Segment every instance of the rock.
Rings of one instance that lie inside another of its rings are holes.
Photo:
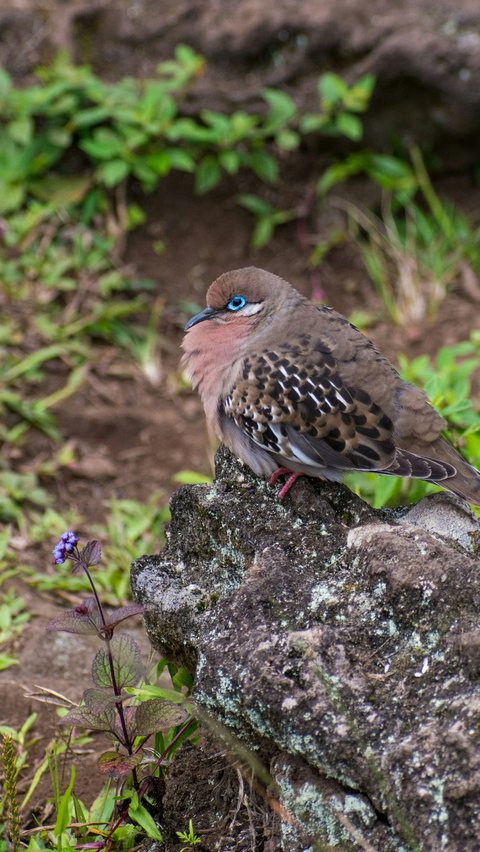
[[[448,512],[443,517],[440,538],[435,520],[428,530],[410,521],[426,526],[429,514],[438,519],[438,501],[423,501],[398,522],[398,513],[373,510],[341,485],[301,479],[282,505],[277,501],[275,490],[256,478],[224,449],[217,456],[217,478],[213,486],[184,486],[172,497],[172,520],[167,546],[159,557],[142,557],[132,567],[132,586],[136,600],[143,603],[148,634],[155,648],[195,672],[194,699],[211,735],[242,762],[261,762],[270,779],[277,830],[272,848],[292,852],[316,848],[408,850],[463,852],[478,848],[480,764],[480,685],[480,561],[460,543],[471,543],[474,522],[466,507],[453,506],[453,541],[449,541]],[[217,800],[209,826],[220,820]],[[225,801],[224,821],[235,805]],[[199,821],[193,809],[182,817]]]
[[[438,537],[457,541],[462,547],[475,553],[479,551],[480,539],[478,518],[473,511],[468,509],[464,501],[449,492],[444,492],[429,495],[415,505],[404,512],[399,513],[398,518],[400,523],[421,527]]]

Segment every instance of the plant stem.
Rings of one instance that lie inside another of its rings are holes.
[[[104,640],[106,644],[112,686],[115,696],[121,697],[121,690],[117,683],[115,671],[113,655],[111,649],[110,635],[111,629],[109,629],[107,623],[101,603],[88,567],[83,566],[95,599],[104,630]],[[123,735],[123,744],[130,756],[133,752],[133,745],[129,735],[126,723],[122,701],[120,700],[114,704],[119,718]],[[138,775],[135,768],[132,768],[133,786],[138,793],[139,787]]]
[[[188,718],[172,740],[158,758],[152,772],[159,768],[165,758],[179,739],[185,732],[192,722],[192,718]],[[143,782],[139,792],[140,799],[147,791],[150,781],[150,777],[143,780]]]

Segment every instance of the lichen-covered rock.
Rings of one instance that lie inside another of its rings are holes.
[[[429,498],[409,513],[376,512],[342,486],[302,479],[281,505],[273,489],[255,477],[223,449],[217,456],[217,479],[213,486],[185,486],[172,497],[172,521],[167,547],[161,556],[138,559],[131,572],[134,595],[146,606],[145,620],[152,644],[196,673],[194,695],[201,712],[256,754],[259,749],[275,783],[280,812],[277,849],[303,851],[316,842],[343,849],[422,850],[457,852],[479,848],[480,814],[478,803],[480,780],[480,567],[477,555],[479,524],[457,500],[444,495]]]

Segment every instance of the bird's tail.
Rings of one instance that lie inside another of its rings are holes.
[[[451,491],[468,502],[480,507],[480,472],[474,468],[462,459],[461,464],[456,464],[457,470],[455,475],[445,480],[436,482],[435,483]]]
[[[449,490],[472,504],[480,506],[480,472],[472,466],[444,439],[440,438],[426,448],[424,457],[414,455],[419,464],[426,462],[431,468],[430,475],[422,476],[420,470],[413,472],[412,476],[424,479]],[[411,458],[411,452],[400,451],[402,456],[406,455]]]

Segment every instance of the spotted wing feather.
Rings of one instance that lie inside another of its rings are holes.
[[[281,349],[249,357],[244,362],[243,373],[224,402],[225,413],[259,446],[281,457],[288,467],[289,460],[310,467],[324,467],[341,469],[383,470],[394,463],[396,452],[391,421],[365,391],[348,388],[340,377],[334,357],[326,349],[315,361],[308,359],[307,353],[292,352],[287,345]]]
[[[364,389],[347,387],[339,374],[335,358],[327,348],[317,347],[315,360],[307,353],[286,344],[277,350],[251,356],[245,360],[242,374],[223,404],[224,413],[259,447],[274,455],[282,464],[301,466],[307,471],[313,472],[322,468],[343,471],[354,469],[423,479],[440,482],[454,475],[456,470],[452,465],[417,455],[395,446],[393,423]]]

